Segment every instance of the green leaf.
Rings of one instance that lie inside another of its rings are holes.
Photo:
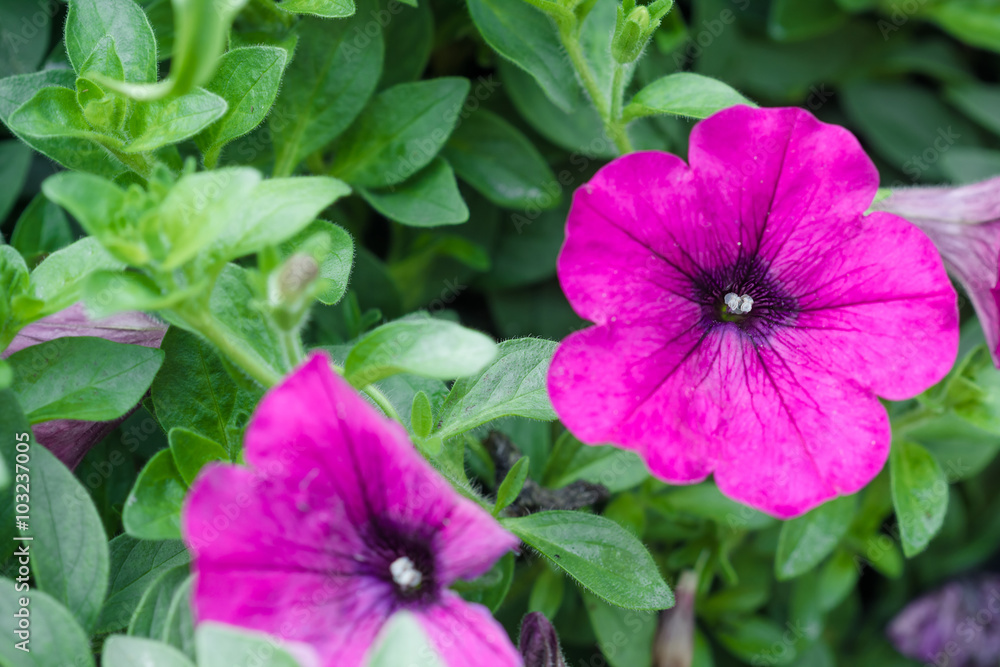
[[[165,294],[150,277],[136,272],[120,272],[98,271],[90,274],[83,287],[82,293],[89,314],[96,318],[102,318],[117,313],[130,310],[153,311],[167,309],[179,303],[201,291],[203,286],[200,282],[187,288]]]
[[[949,496],[947,478],[936,458],[921,446],[912,442],[901,440],[893,443],[890,459],[890,468],[892,497],[898,521],[903,551],[906,557],[912,557],[923,551],[942,526],[947,509]]]
[[[469,210],[462,198],[451,166],[443,158],[435,158],[430,164],[403,182],[384,190],[370,190],[360,186],[357,191],[375,210],[390,219],[405,225],[419,227],[433,227],[463,223],[469,219]]]
[[[444,667],[445,663],[433,648],[420,623],[412,613],[404,611],[393,615],[380,633],[378,641],[372,651],[371,655],[365,667],[398,667],[405,664],[409,667]]]
[[[49,255],[32,272],[29,279],[29,291],[32,297],[45,303],[39,314],[44,316],[66,308],[80,299],[84,283],[91,273],[101,270],[119,270],[125,268],[124,264],[111,256],[94,237],[87,237]]]
[[[169,444],[176,467],[186,485],[192,484],[198,473],[205,464],[215,461],[224,461],[229,460],[229,456],[225,449],[217,442],[185,428],[178,427],[170,430],[168,434]]]
[[[1000,134],[1000,86],[976,84],[965,84],[949,88],[946,92],[946,98],[971,118],[996,134]]]
[[[433,49],[435,36],[434,15],[429,3],[423,1],[418,7],[409,10],[398,4],[387,4],[386,9],[392,14],[403,13],[399,20],[391,20],[383,27],[383,36],[385,43],[385,63],[379,84],[381,90],[397,84],[417,80],[426,69]]]
[[[502,605],[512,585],[515,569],[514,564],[515,558],[513,553],[508,552],[494,563],[492,567],[485,574],[472,580],[460,580],[453,583],[452,587],[467,601],[484,606],[494,612]]]
[[[831,611],[838,605],[853,591],[860,576],[859,568],[850,552],[844,549],[838,549],[820,570],[816,589],[812,594],[816,595],[818,607],[825,612]]]
[[[456,124],[459,112],[469,90],[469,80],[458,77],[446,77],[393,86],[377,95],[358,119],[340,139],[330,172],[351,184],[367,187],[385,187],[402,182],[431,162],[443,145]]]
[[[778,580],[787,580],[809,572],[831,553],[835,549],[853,521],[856,507],[856,498],[852,496],[843,496],[827,502],[802,516],[784,523],[779,537],[775,559],[775,573]]]
[[[729,86],[715,79],[689,72],[681,72],[660,78],[646,86],[635,95],[623,111],[626,120],[661,114],[667,114],[700,118],[706,118],[720,110],[735,105],[755,105]]]
[[[195,634],[195,643],[199,667],[220,667],[224,665],[250,665],[260,660],[260,656],[267,656],[267,667],[299,667],[299,663],[288,653],[280,648],[273,637],[260,633],[243,630],[210,622],[199,624]]]
[[[848,17],[840,8],[836,0],[777,0],[772,4],[768,20],[768,33],[775,39],[781,41],[798,41],[816,37],[832,31],[844,23]]]
[[[583,601],[598,643],[607,659],[607,663],[613,667],[634,667],[638,665],[650,665],[653,661],[652,653],[657,625],[658,615],[648,612],[617,608],[608,604],[599,598],[584,591]],[[621,641],[624,636],[628,641]]]
[[[114,635],[107,639],[104,645],[102,655],[102,667],[135,667],[140,665],[144,667],[193,667],[193,663],[188,660],[186,656],[174,648],[164,643],[143,638]]]
[[[0,181],[4,186],[0,191],[0,221],[4,221],[19,197],[27,176],[32,157],[31,148],[18,141],[12,140],[0,141]]]
[[[716,637],[722,645],[734,655],[749,663],[755,660],[760,661],[762,656],[766,656],[768,664],[778,666],[789,665],[795,660],[797,653],[795,643],[784,639],[790,635],[794,639],[800,639],[784,627],[771,620],[756,616],[737,618],[716,630]],[[781,646],[781,650],[774,649]]]
[[[506,0],[468,0],[469,11],[476,26],[489,45],[501,55],[531,75],[550,99],[565,112],[572,112],[580,102],[579,87],[573,66],[563,49],[552,20],[539,10],[525,2],[510,2]]]
[[[425,391],[417,391],[414,395],[411,407],[410,417],[411,427],[414,434],[421,438],[425,438],[429,436],[433,428],[433,408],[431,404],[430,399]]]
[[[191,559],[181,541],[142,541],[123,534],[110,541],[110,581],[107,598],[101,611],[100,619],[93,633],[102,634],[116,631],[127,627],[147,589],[167,570],[186,563]]]
[[[499,516],[501,512],[513,503],[517,498],[520,493],[527,478],[529,470],[529,457],[525,456],[517,460],[499,486],[497,492],[496,500],[493,511],[493,516]]]
[[[734,530],[758,530],[774,524],[775,519],[759,511],[725,497],[714,483],[706,482],[696,485],[671,488],[668,493],[655,497],[652,504],[655,509],[668,515],[688,515],[710,520]]]
[[[10,115],[8,122],[10,129],[33,148],[68,168],[114,177],[126,169],[123,165],[107,153],[102,144],[102,136],[92,131],[77,102],[75,93],[71,90],[57,86],[51,86],[42,89]]]
[[[228,339],[244,348],[256,358],[257,363],[264,365],[279,373],[287,362],[280,335],[276,329],[265,316],[261,308],[261,298],[253,283],[253,278],[247,270],[233,264],[229,264],[224,267],[213,287],[209,302],[209,308],[217,321],[222,334]],[[228,363],[226,357],[219,358],[230,373],[244,388],[252,391],[259,386],[242,371]]]
[[[375,90],[383,62],[383,40],[381,30],[369,37],[363,30],[372,20],[360,14],[346,20],[332,22],[308,18],[299,23],[299,40],[294,57],[285,74],[282,89],[269,120],[276,152],[275,175],[290,175],[297,164],[341,134],[354,120],[364,107]],[[371,40],[358,46],[353,42],[360,34]]]
[[[501,417],[516,416],[552,421],[557,418],[547,394],[547,371],[557,343],[549,341],[525,338],[500,342],[498,356],[488,367],[474,377],[462,378],[455,382],[442,409],[437,434],[443,438],[449,438]]]
[[[945,2],[934,3],[927,6],[923,13],[947,31],[967,44],[1000,52],[1000,16],[997,12],[995,3],[990,0],[949,0]]]
[[[248,133],[262,122],[273,105],[278,94],[281,79],[289,58],[288,50],[271,46],[251,46],[233,49],[222,56],[213,79],[206,86],[206,90],[224,99],[228,106],[220,120],[207,128],[196,137],[196,143],[206,156],[206,163],[213,165],[222,147],[229,142]]]
[[[212,347],[192,334],[172,327],[167,333],[161,346],[166,355],[166,360],[151,389],[152,399],[158,421],[168,431],[175,427],[184,427],[224,445],[232,461],[241,449],[242,433],[258,397],[237,386]]]
[[[228,108],[226,100],[211,92],[198,88],[186,94],[169,99],[135,103],[135,109],[129,119],[129,130],[134,139],[125,146],[124,151],[130,153],[149,152],[193,137],[225,115]]]
[[[321,302],[330,305],[338,303],[346,293],[354,259],[354,242],[350,234],[342,228],[324,220],[316,220],[310,224],[297,235],[279,245],[279,255],[283,260],[289,257],[295,252],[305,252],[312,255],[320,265],[317,299]]]
[[[627,609],[666,609],[674,605],[673,595],[647,550],[635,536],[611,520],[582,512],[558,511],[546,511],[519,518],[503,519],[504,526],[546,557],[586,588],[607,602]]]
[[[457,127],[443,150],[443,154],[454,168],[461,179],[469,183],[491,201],[499,206],[515,209],[521,209],[534,206],[545,209],[556,206],[561,200],[561,186],[544,158],[524,135],[501,117],[482,108],[472,114]]]
[[[64,665],[76,667],[95,667],[88,637],[69,611],[48,595],[38,590],[17,590],[13,581],[2,577],[0,581],[0,627],[5,639],[0,645],[0,662],[6,667],[52,667],[56,665]],[[30,639],[23,651],[15,646],[17,642],[23,641],[17,634],[18,618],[14,615],[27,608],[30,618]],[[24,597],[30,601],[26,607],[19,603]]]
[[[156,44],[151,25],[141,7],[131,0],[71,0],[66,21],[65,43],[67,55],[77,72],[82,72],[83,65],[105,36],[109,36],[114,40],[115,48],[123,66],[124,80],[137,83],[155,81],[157,70]]]
[[[496,344],[487,336],[449,321],[420,316],[384,324],[362,337],[352,348],[345,361],[345,378],[354,386],[359,388],[398,373],[411,373],[429,378],[448,379],[475,374],[482,370],[497,354]]]
[[[350,188],[344,183],[334,178],[322,176],[278,178],[262,181],[249,195],[241,205],[243,215],[234,219],[214,244],[213,251],[216,256],[227,260],[251,254],[271,245],[275,245],[287,240],[307,227],[326,207],[350,192]]]
[[[65,209],[74,216],[87,233],[95,237],[107,247],[112,245],[116,238],[112,222],[125,201],[124,191],[109,180],[96,175],[70,172],[61,172],[45,180],[42,185],[43,192],[49,200]]]
[[[121,417],[135,406],[148,388],[163,361],[163,351],[136,345],[122,344],[95,337],[65,337],[48,341],[22,349],[8,358],[15,375],[13,388],[30,421],[34,424],[55,419],[74,419],[90,421],[105,421]]]
[[[194,576],[190,574],[183,584],[179,587],[175,593],[168,612],[163,633],[163,640],[175,647],[194,660],[195,650],[195,645],[192,592],[194,581]]]
[[[559,488],[580,480],[603,485],[611,492],[615,493],[635,487],[649,477],[649,471],[639,454],[609,446],[582,446],[578,448],[572,458],[557,470],[549,484],[554,488]],[[563,437],[573,438],[568,431]]]
[[[73,614],[80,626],[88,630],[94,627],[103,603],[108,581],[109,559],[106,535],[100,518],[88,493],[65,466],[43,447],[36,445],[31,452],[31,506],[29,534],[33,536],[31,563],[37,589],[47,593],[64,605]]]
[[[35,196],[16,222],[9,244],[19,251],[29,264],[34,264],[43,256],[69,245],[73,240],[73,233],[68,220],[60,207],[46,198],[42,193]]]
[[[38,7],[32,3],[3,3],[0,7],[0,25],[16,27],[16,30],[5,30],[3,38],[0,42],[0,78],[18,74],[34,72],[38,69],[50,46],[49,39],[50,31],[46,29],[39,30],[29,22],[38,13]]]
[[[183,500],[188,488],[176,466],[171,450],[161,450],[149,461],[140,473],[125,504],[122,517],[125,530],[129,535],[141,539],[156,540],[177,539],[181,538],[180,525],[180,514]]]
[[[307,14],[327,18],[343,18],[352,16],[356,10],[353,0],[283,0],[276,5],[279,9],[289,13],[300,14]]]
[[[190,575],[190,567],[184,564],[159,572],[156,578],[143,594],[129,622],[128,631],[129,635],[154,639],[164,639],[166,632],[167,618],[174,598],[177,592],[188,579]]]

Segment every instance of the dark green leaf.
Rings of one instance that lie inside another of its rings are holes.
[[[73,234],[69,222],[61,208],[46,198],[43,194],[38,194],[31,202],[18,219],[10,240],[11,245],[19,251],[32,266],[43,256],[69,245],[73,240]]]
[[[893,443],[890,460],[891,485],[893,504],[896,511],[904,555],[911,557],[924,550],[934,536],[942,527],[948,504],[948,484],[947,479],[937,460],[924,447],[912,442],[900,440]]]
[[[504,525],[529,545],[537,550],[590,591],[611,604],[630,609],[666,609],[674,604],[673,594],[662,578],[656,565],[646,549],[636,537],[614,522],[602,517],[580,512],[548,511],[502,521]]]
[[[102,634],[126,628],[146,591],[163,573],[172,568],[186,563],[191,559],[181,541],[142,541],[127,535],[121,535],[110,541],[110,581],[108,593],[94,634]]]
[[[499,345],[499,355],[485,370],[473,377],[459,379],[453,386],[441,411],[438,436],[449,438],[501,417],[516,416],[547,420],[557,419],[547,394],[547,377],[548,367],[556,346],[555,342],[533,339],[506,340]]]
[[[21,142],[14,140],[0,141],[0,182],[4,186],[0,190],[0,222],[4,221],[18,199],[27,176],[32,156],[30,148]]]
[[[381,90],[397,84],[417,80],[426,68],[434,45],[434,15],[428,2],[422,2],[414,10],[407,10],[399,4],[388,3],[385,8],[391,13],[402,13],[400,20],[392,19],[383,27],[385,43],[385,65],[379,84]]]
[[[161,639],[165,636],[167,619],[172,602],[178,590],[189,578],[189,566],[185,564],[162,571],[144,592],[129,623],[128,634],[153,639]]]
[[[827,502],[804,515],[783,524],[778,542],[775,560],[775,574],[780,581],[797,577],[811,570],[832,552],[846,533],[853,520],[856,506],[856,498],[852,496],[843,496]]]
[[[611,606],[598,597],[583,591],[584,605],[590,618],[592,627],[609,665],[613,667],[635,667],[639,665],[650,665],[653,660],[652,654],[658,618],[656,614]]]
[[[428,227],[464,223],[469,217],[469,211],[459,192],[454,173],[448,162],[441,158],[435,158],[430,164],[403,182],[387,189],[371,190],[362,187],[358,188],[359,193],[377,211],[392,220],[409,226]]]
[[[170,430],[168,437],[176,468],[186,485],[190,485],[205,464],[215,461],[224,461],[229,459],[228,453],[219,443],[187,429],[178,427]]]
[[[948,89],[947,98],[970,117],[996,134],[1000,134],[1000,86],[992,86],[977,84],[966,84]]]
[[[446,141],[456,123],[460,109],[469,91],[469,82],[466,78],[446,77],[396,85],[378,94],[340,140],[330,172],[351,184],[367,187],[385,187],[402,182],[431,162]]]
[[[846,21],[847,15],[839,8],[836,0],[776,0],[771,7],[768,24],[769,34],[775,39],[781,41],[794,41],[803,40],[827,33],[835,29]]]
[[[127,534],[140,539],[157,540],[179,539],[181,535],[180,530],[180,513],[187,486],[176,466],[171,450],[163,450],[156,454],[146,465],[140,473],[126,502],[123,514],[123,523]]]
[[[27,347],[8,358],[15,375],[13,388],[32,424],[55,419],[76,419],[92,421],[103,421],[121,417],[138,403],[148,388],[163,361],[163,353],[157,349],[118,343],[95,337],[65,337]]]

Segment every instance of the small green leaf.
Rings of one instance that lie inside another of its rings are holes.
[[[176,649],[164,643],[143,638],[118,635],[113,635],[105,642],[102,653],[102,667],[135,667],[140,665],[144,667],[194,667],[187,657]]]
[[[282,89],[269,120],[276,152],[275,175],[284,176],[292,174],[296,165],[308,155],[322,148],[344,131],[362,110],[375,90],[383,64],[383,38],[380,30],[364,38],[372,40],[362,49],[354,45],[354,39],[373,23],[369,17],[358,14],[349,19],[331,22],[313,18],[303,19],[299,25],[299,41],[293,58],[284,77]]]
[[[606,647],[604,651],[608,664],[612,667],[634,667],[638,665],[650,665],[653,661],[652,653],[659,615],[648,612],[614,607],[584,590],[583,601],[599,646]],[[622,642],[621,637],[628,637],[627,641]]]
[[[35,577],[35,587],[51,595],[72,613],[81,627],[88,630],[94,627],[103,602],[108,581],[109,561],[107,538],[100,518],[88,493],[68,469],[45,448],[35,443],[31,450],[31,506],[29,534],[33,535],[31,564]]]
[[[140,473],[125,504],[122,517],[125,530],[130,535],[140,539],[157,540],[180,539],[180,514],[183,500],[188,488],[176,466],[171,450],[161,450],[149,461]]]
[[[501,512],[513,503],[517,498],[520,493],[527,478],[529,470],[529,457],[525,456],[517,460],[501,483],[497,491],[497,495],[495,505],[493,511],[493,516],[499,516]]]
[[[220,667],[224,665],[250,665],[259,660],[262,655],[267,655],[267,667],[299,667],[299,663],[289,654],[277,646],[274,638],[264,634],[208,622],[199,624],[195,634],[195,643],[199,667]]]
[[[904,440],[893,442],[890,458],[890,468],[892,497],[900,529],[903,551],[906,557],[912,557],[924,550],[943,525],[949,498],[947,478],[936,458],[920,445]]]
[[[164,356],[162,350],[118,343],[95,337],[66,337],[47,341],[21,350],[7,358],[15,373],[13,389],[32,424],[57,419],[74,419],[92,421],[104,421],[121,417],[138,403],[148,388],[163,361]]]
[[[499,354],[488,367],[477,375],[456,381],[441,411],[438,435],[445,439],[451,437],[504,416],[518,416],[552,421],[557,418],[547,394],[547,371],[557,343],[549,341],[528,338],[504,341],[499,346]]]
[[[423,391],[417,391],[413,397],[410,416],[412,430],[415,435],[421,438],[425,438],[429,436],[433,428],[433,409],[428,395]]]
[[[397,5],[389,5],[385,8],[392,13],[402,13],[398,20],[391,20],[383,27],[383,36],[385,43],[385,63],[378,89],[384,89],[400,83],[405,83],[419,79],[427,67],[434,45],[435,36],[434,15],[430,6],[426,1],[411,11]]]
[[[720,110],[735,105],[757,106],[735,90],[720,81],[694,73],[682,72],[665,76],[649,84],[637,93],[623,111],[623,115],[626,120],[661,114],[667,114],[699,118],[706,118]]]
[[[129,635],[154,639],[161,639],[165,636],[167,620],[172,602],[177,592],[188,579],[190,574],[189,564],[182,564],[162,571],[144,592],[129,622],[128,631]]]
[[[211,92],[200,88],[180,96],[162,100],[135,103],[135,110],[129,119],[129,128],[134,139],[125,146],[123,150],[129,153],[149,152],[193,137],[225,115],[228,107],[226,100]]]
[[[498,206],[519,209],[535,206],[544,209],[555,207],[561,200],[561,186],[544,158],[524,135],[501,117],[482,108],[472,114],[457,127],[442,152],[461,179],[467,182]]]
[[[775,573],[778,580],[788,580],[810,571],[815,567],[835,549],[850,526],[854,517],[857,499],[853,496],[843,496],[827,502],[802,516],[784,523],[779,537],[775,559]]]
[[[463,223],[469,219],[469,210],[462,198],[451,166],[443,158],[435,158],[429,165],[403,182],[387,189],[373,190],[359,187],[358,192],[375,210],[390,219],[405,225],[417,227],[433,227]]]
[[[6,640],[0,643],[0,662],[6,667],[52,667],[56,665],[71,665],[75,667],[95,667],[88,636],[73,617],[71,613],[43,591],[33,590],[29,593],[16,590],[14,582],[5,578],[0,578],[0,629]],[[17,634],[19,617],[15,615],[25,608],[30,614],[30,641],[18,648],[17,643],[22,641]],[[27,597],[30,605],[22,606],[19,601]]]
[[[123,533],[110,541],[110,571],[107,598],[101,610],[100,619],[94,631],[95,634],[104,634],[126,628],[145,593],[164,572],[188,562],[190,557],[181,541],[141,541]]]
[[[564,111],[571,112],[580,102],[579,88],[576,75],[571,62],[563,50],[552,20],[542,12],[526,2],[511,2],[507,0],[468,0],[469,11],[476,26],[488,44],[501,55],[531,75],[554,103]]]
[[[66,25],[65,43],[67,55],[77,72],[82,72],[83,65],[105,37],[110,36],[113,40],[124,71],[124,80],[137,83],[155,81],[157,70],[156,44],[151,25],[141,7],[131,0],[71,0]]]
[[[254,129],[263,121],[275,101],[289,55],[285,49],[271,46],[252,46],[233,49],[222,56],[213,79],[206,86],[207,90],[225,100],[227,106],[224,116],[196,137],[197,146],[206,154],[206,161],[213,165],[222,146]]]
[[[73,240],[73,233],[68,220],[61,208],[46,198],[42,193],[35,196],[17,220],[9,243],[17,249],[30,265],[35,264],[41,257],[69,245]]]
[[[455,126],[459,112],[469,90],[469,80],[459,77],[446,77],[396,85],[378,94],[340,140],[330,172],[353,185],[374,188],[390,186],[404,181],[433,160]]]
[[[445,663],[433,648],[421,625],[411,612],[394,613],[381,632],[369,659],[365,667],[398,667],[405,664],[409,667],[444,667]]]
[[[308,177],[276,178],[263,181],[251,192],[241,205],[243,215],[234,219],[212,246],[214,254],[223,259],[232,259],[254,253],[268,246],[278,244],[301,232],[329,205],[350,192],[350,188],[344,183],[334,178],[319,176]]]
[[[168,431],[175,427],[182,427],[201,434],[225,447],[231,460],[235,460],[241,447],[243,430],[259,397],[238,387],[223,365],[213,348],[192,334],[173,327],[168,330],[161,346],[166,355],[166,362],[150,388],[157,421]]]
[[[794,662],[797,653],[795,644],[784,639],[790,634],[787,628],[771,620],[758,616],[749,616],[737,618],[717,629],[715,635],[719,642],[734,655],[749,663],[755,660],[759,661],[762,656],[767,656],[768,664],[778,666],[790,665]],[[775,650],[774,647],[782,647],[783,650]]]
[[[45,303],[39,314],[43,316],[64,309],[80,299],[85,281],[93,272],[103,270],[119,270],[125,268],[124,264],[111,256],[94,237],[87,237],[49,255],[32,272],[29,279],[29,290],[32,297]]]
[[[350,351],[345,362],[345,378],[356,387],[362,387],[394,374],[407,372],[431,378],[448,379],[472,375],[482,370],[497,354],[496,344],[487,336],[449,321],[422,317],[415,317],[384,324],[361,338]]]
[[[316,220],[310,224],[297,235],[279,245],[279,257],[286,259],[296,252],[304,252],[312,256],[319,264],[318,291],[316,297],[320,302],[330,305],[338,303],[346,293],[354,259],[354,241],[350,234],[342,228],[324,220]]]
[[[929,18],[966,44],[992,50],[996,52],[1000,51],[1000,17],[992,0],[949,0],[948,2],[928,3],[922,14]]]
[[[519,518],[503,519],[504,526],[520,537],[523,541],[541,553],[586,588],[607,602],[623,608],[652,610],[670,608],[674,603],[673,594],[663,579],[654,561],[642,543],[633,535],[611,520],[582,512],[546,511]]]
[[[307,14],[327,18],[343,18],[352,16],[356,10],[353,0],[283,0],[275,5],[282,11],[297,14]]]
[[[723,495],[714,483],[707,482],[695,485],[671,488],[668,493],[655,497],[652,504],[655,509],[669,516],[680,515],[694,516],[710,520],[734,530],[758,530],[774,524],[775,519],[759,511],[732,500]]]
[[[180,427],[176,427],[169,430],[168,437],[170,449],[173,455],[175,465],[185,484],[190,485],[204,465],[210,462],[230,460],[228,454],[220,444],[193,431]]]

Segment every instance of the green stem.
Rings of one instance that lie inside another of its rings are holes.
[[[281,330],[280,335],[290,370],[294,368],[304,361],[305,355],[300,336],[297,331]]]
[[[610,98],[605,96],[583,51],[578,38],[578,24],[573,14],[571,20],[557,21],[561,41],[583,85],[600,116],[606,133],[615,144],[620,154],[626,154],[634,150],[628,137],[625,125],[621,118],[621,100],[623,85],[623,65],[615,63],[614,77]]]
[[[265,388],[269,388],[279,383],[282,377],[280,373],[261,361],[259,357],[247,351],[243,346],[236,344],[223,325],[213,316],[207,310],[194,312],[197,308],[186,310],[182,313],[176,313],[190,326],[211,343],[232,362]]]
[[[358,389],[362,392],[369,396],[383,412],[386,416],[404,425],[401,417],[383,392],[374,385],[370,384]],[[343,377],[344,374],[344,368],[336,364],[331,364],[334,371]]]

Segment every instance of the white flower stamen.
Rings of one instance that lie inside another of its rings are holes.
[[[725,295],[724,299],[724,303],[731,313],[739,315],[747,314],[751,311],[754,301],[752,297],[748,295],[740,296],[731,292]]]
[[[404,556],[397,559],[390,564],[390,573],[395,584],[405,591],[414,589],[420,586],[423,576],[421,572],[417,570],[412,560]]]

